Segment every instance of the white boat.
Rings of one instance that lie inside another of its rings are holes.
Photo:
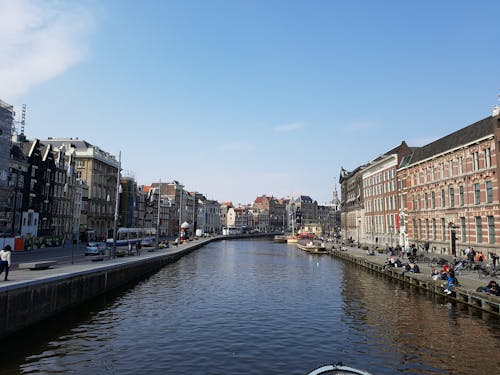
[[[329,365],[323,366],[312,371],[307,374],[308,375],[332,374],[348,374],[369,375],[373,375],[366,371],[343,365],[342,362],[334,365]]]
[[[310,253],[321,254],[325,254],[327,253],[325,245],[323,243],[319,243],[311,241],[309,241],[305,243],[303,242],[298,242],[297,245],[298,248],[305,251]]]

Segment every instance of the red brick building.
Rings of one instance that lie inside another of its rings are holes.
[[[496,115],[479,121],[422,147],[414,149],[412,154],[404,158],[398,170],[398,179],[401,225],[405,224],[409,243],[428,243],[430,252],[450,254],[454,252],[458,255],[468,246],[489,256],[500,253],[500,205],[498,187],[498,180],[500,164],[497,147],[500,147],[500,116]]]

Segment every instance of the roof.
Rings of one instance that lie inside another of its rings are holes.
[[[459,147],[493,134],[494,130],[494,126],[493,117],[488,117],[443,137],[422,147],[415,148],[411,156],[402,160],[401,167],[403,167],[420,162],[431,157]]]

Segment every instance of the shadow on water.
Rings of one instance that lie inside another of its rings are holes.
[[[19,374],[19,365],[32,355],[45,351],[52,340],[71,334],[74,328],[80,325],[91,322],[94,317],[102,311],[112,308],[119,300],[129,293],[133,291],[135,287],[148,280],[153,275],[148,275],[127,284],[110,292],[96,297],[80,305],[73,307],[62,312],[55,316],[43,320],[33,325],[23,329],[2,339],[0,354],[0,363],[2,363],[2,369],[1,374]]]

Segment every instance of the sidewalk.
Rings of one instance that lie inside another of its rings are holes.
[[[95,261],[98,257],[89,256],[82,261],[76,262],[74,264],[68,263],[60,263],[45,269],[36,270],[24,269],[20,269],[16,267],[9,270],[8,281],[4,281],[4,274],[0,274],[0,293],[18,288],[36,284],[49,280],[54,280],[66,278],[75,275],[83,274],[97,270],[139,261],[150,258],[168,255],[173,255],[190,247],[199,245],[202,241],[193,241],[182,245],[165,248],[159,248],[143,249],[139,255],[112,258],[107,258],[101,261]],[[38,261],[26,261],[29,263]]]

